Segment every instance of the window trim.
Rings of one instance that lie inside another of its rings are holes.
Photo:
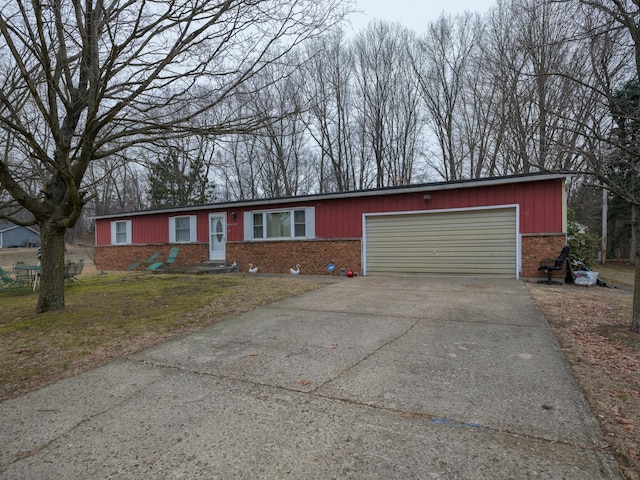
[[[132,220],[116,220],[111,222],[111,245],[128,245],[132,244]],[[118,224],[125,224],[125,242],[118,242],[118,233],[117,228]]]
[[[245,241],[271,241],[294,240],[306,240],[315,238],[315,207],[293,207],[287,208],[261,210],[253,210],[244,212],[244,237]],[[291,235],[284,237],[267,237],[267,214],[273,214],[276,213],[290,213],[290,227]],[[295,211],[304,211],[305,217],[305,236],[295,236],[295,229],[296,225],[295,216]],[[254,238],[254,215],[262,215],[262,231],[263,237]]]
[[[197,216],[193,215],[179,215],[177,216],[169,217],[169,243],[197,243]],[[176,237],[176,219],[180,218],[189,218],[189,240],[184,240],[178,241]]]

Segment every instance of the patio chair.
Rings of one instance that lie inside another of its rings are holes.
[[[5,288],[9,289],[22,287],[23,285],[19,283],[11,277],[10,273],[5,270],[0,266],[0,288]]]
[[[71,261],[67,261],[65,264],[64,271],[64,278],[67,282],[69,286],[74,280],[76,273],[77,269],[77,265],[76,263]]]
[[[84,266],[84,259],[80,259],[77,263],[77,268],[75,274],[77,276],[81,274],[83,270]]]
[[[537,271],[543,271],[548,276],[546,280],[540,280],[536,283],[544,283],[549,285],[553,284],[557,284],[562,285],[562,282],[558,281],[553,281],[551,278],[553,272],[562,270],[565,266],[570,250],[570,246],[566,245],[562,250],[558,257],[555,259],[548,258],[541,261]]]
[[[138,269],[143,263],[147,265],[149,265],[155,263],[160,255],[160,251],[155,251],[157,252],[152,253],[144,262],[140,261],[135,262],[124,269],[127,271],[132,271]]]
[[[159,261],[152,264],[146,270],[155,271],[168,265],[168,266],[173,265],[176,261],[177,256],[179,252],[179,247],[172,247],[169,252],[167,258],[163,261]]]
[[[148,265],[155,263],[160,255],[160,253],[159,251],[155,251],[143,262]]]
[[[70,283],[76,282],[77,280],[77,276],[78,276],[82,273],[84,266],[84,259],[80,259],[79,261],[75,263],[75,269],[70,270]]]
[[[67,261],[65,265],[64,277],[68,285],[70,285],[77,281],[77,276],[81,274],[83,270],[84,266],[84,259],[81,259],[77,262]]]
[[[141,266],[143,262],[137,261],[130,265],[126,267],[125,266],[125,271],[131,271],[135,270]]]
[[[20,267],[26,265],[26,263],[22,261],[19,261],[14,264],[14,273],[17,283],[23,286],[31,285],[34,279],[32,272],[28,269],[24,269]]]

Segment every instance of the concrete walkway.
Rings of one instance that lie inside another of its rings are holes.
[[[599,429],[544,319],[520,281],[408,276],[346,278],[325,288],[261,308],[193,334],[23,396],[0,404],[0,479],[332,479],[619,479],[614,461],[602,451]]]

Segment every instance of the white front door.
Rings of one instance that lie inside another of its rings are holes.
[[[209,214],[210,234],[210,260],[225,260],[226,258],[225,246],[226,236],[226,216],[225,212],[220,214]]]

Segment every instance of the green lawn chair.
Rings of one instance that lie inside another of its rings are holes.
[[[172,247],[170,250],[166,260],[156,262],[150,265],[146,270],[155,271],[165,266],[175,264],[177,256],[179,252],[179,247]]]
[[[125,271],[131,271],[135,270],[139,267],[140,267],[142,263],[138,261],[137,261],[132,264],[126,267],[125,266]]]
[[[12,278],[9,272],[0,267],[0,288],[4,288],[9,289],[22,287],[23,285]]]
[[[144,261],[144,265],[145,264],[148,265],[155,263],[161,252],[157,251],[153,253]],[[131,271],[135,270],[140,267],[143,263],[143,262],[137,261],[139,262],[135,262],[124,269],[127,271]]]
[[[159,251],[155,251],[149,258],[146,259],[144,263],[148,265],[155,263],[160,255],[160,253]]]

